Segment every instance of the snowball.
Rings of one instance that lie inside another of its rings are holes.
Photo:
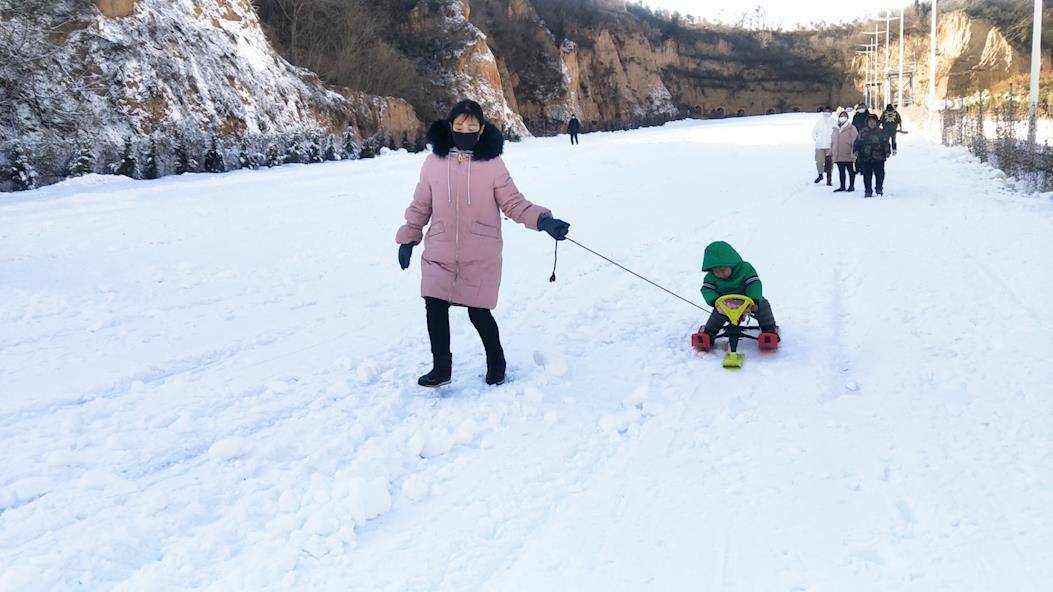
[[[370,384],[376,380],[377,370],[373,364],[367,362],[359,365],[355,372],[355,377],[360,385],[365,385]]]
[[[287,489],[279,496],[278,503],[278,508],[281,512],[290,513],[296,512],[300,507],[300,501],[296,495]]]
[[[648,397],[649,393],[649,386],[645,384],[639,386],[635,389],[625,398],[624,402],[627,406],[641,408]]]
[[[603,431],[611,433],[625,433],[631,425],[635,424],[640,418],[641,414],[639,409],[634,407],[620,412],[603,416],[599,422],[599,426]]]
[[[430,492],[430,485],[427,480],[418,475],[411,475],[403,482],[401,490],[404,495],[411,500],[417,501],[427,496]]]
[[[209,456],[214,460],[221,461],[228,461],[243,456],[247,451],[247,439],[236,436],[231,436],[222,439],[212,444],[208,451]]]
[[[391,497],[387,480],[382,478],[376,478],[369,480],[356,479],[349,486],[349,499],[352,515],[357,525],[362,526],[369,520],[387,512],[391,506]]]
[[[74,467],[81,466],[85,464],[84,458],[80,455],[72,451],[55,451],[48,455],[45,462],[48,466],[55,467]]]
[[[330,384],[326,391],[328,396],[335,398],[340,398],[349,396],[351,393],[351,387],[344,381],[337,381],[337,382]]]
[[[186,414],[181,415],[181,416],[168,426],[170,430],[176,433],[188,433],[194,430],[194,423],[191,417]]]
[[[553,425],[559,422],[558,413],[551,411],[544,414],[544,422],[548,425]]]
[[[524,390],[524,398],[528,401],[535,403],[543,401],[544,396],[543,392],[539,389],[533,386],[527,386]]]
[[[846,389],[852,392],[854,392],[858,391],[860,387],[859,386],[855,381],[848,381],[845,385]]]
[[[467,444],[473,441],[477,432],[479,431],[479,427],[477,423],[471,419],[466,419],[456,428],[452,436],[453,440],[456,444]]]

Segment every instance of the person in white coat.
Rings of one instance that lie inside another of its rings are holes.
[[[812,132],[812,136],[815,148],[814,155],[817,174],[814,183],[819,184],[825,175],[828,187],[832,185],[832,161],[830,155],[832,133],[836,125],[831,108],[827,106],[814,126]]]

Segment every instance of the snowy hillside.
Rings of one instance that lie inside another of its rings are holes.
[[[703,320],[699,312],[566,242],[561,247],[557,283],[549,284],[553,243],[543,235],[507,224],[499,321],[513,382],[485,388],[483,351],[463,310],[453,313],[454,384],[434,393],[414,385],[430,363],[419,284],[419,249],[408,272],[398,269],[393,239],[425,155],[396,154],[382,159],[141,181],[90,176],[0,200],[0,590],[550,590],[1039,591],[1053,581],[1053,311],[1043,302],[1053,283],[1053,203],[1006,192],[1002,181],[961,153],[907,135],[889,166],[885,198],[867,200],[812,184],[811,114],[672,124],[635,132],[585,135],[577,148],[558,137],[509,145],[506,160],[522,191],[572,224],[571,237],[698,301],[703,247],[712,240],[729,240],[757,268],[785,336],[779,353],[763,356],[748,344],[742,371],[723,370],[719,355],[693,353],[687,339]]]
[[[228,151],[246,143],[250,151],[262,153],[272,142],[280,150],[314,136],[341,135],[352,124],[358,132],[376,133],[379,122],[394,136],[419,123],[408,104],[398,100],[352,94],[352,100],[324,87],[314,73],[290,65],[271,48],[250,0],[110,0],[91,2],[33,0],[0,8],[0,76],[0,100],[14,107],[0,122],[0,166],[13,145],[21,146],[40,172],[42,184],[68,175],[72,158],[83,152],[93,157],[88,169],[100,173],[116,162],[125,140],[132,140],[132,152],[142,160],[148,149],[156,152],[160,175],[174,173],[177,147],[183,146],[201,161],[211,136],[217,136]],[[0,190],[11,189],[3,178]],[[236,152],[227,157],[232,165]]]

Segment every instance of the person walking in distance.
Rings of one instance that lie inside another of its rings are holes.
[[[858,156],[859,165],[863,176],[866,198],[873,197],[875,189],[878,196],[883,195],[883,190],[885,174],[885,162],[891,153],[888,135],[878,126],[879,120],[877,114],[871,114],[868,118],[866,127],[858,136],[854,143],[854,149]]]
[[[832,133],[836,125],[832,115],[832,109],[827,105],[822,112],[812,131],[812,136],[814,144],[814,156],[817,173],[814,183],[820,183],[825,173],[827,187],[832,185],[832,161],[830,155]]]
[[[838,118],[838,125],[831,131],[831,146],[830,153],[832,161],[838,166],[840,185],[834,192],[854,191],[855,170],[854,165],[856,158],[854,147],[859,131],[851,124],[847,113],[841,113]],[[845,188],[846,173],[849,181],[849,188]]]
[[[567,130],[570,135],[572,145],[579,144],[578,136],[581,131],[581,124],[579,119],[573,114],[567,126]]]
[[[891,145],[891,155],[897,154],[897,133],[902,125],[902,117],[892,104],[888,104],[881,116],[880,123],[882,128],[889,140]]]

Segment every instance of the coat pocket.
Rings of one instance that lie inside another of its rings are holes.
[[[499,227],[492,226],[476,221],[471,225],[471,233],[483,237],[495,239],[500,239],[500,231]]]
[[[430,226],[428,232],[426,236],[429,238],[435,237],[444,234],[446,231],[444,224],[441,222],[433,221]]]

